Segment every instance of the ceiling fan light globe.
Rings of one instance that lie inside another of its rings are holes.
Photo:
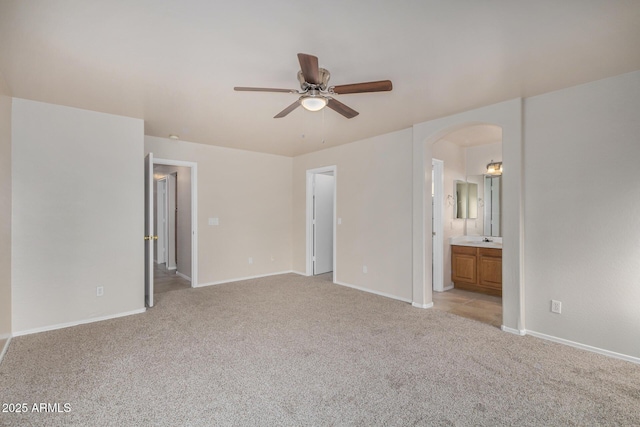
[[[323,97],[302,97],[300,101],[301,105],[308,111],[318,111],[324,108],[327,104],[327,99]]]

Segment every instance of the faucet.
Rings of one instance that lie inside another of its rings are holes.
[[[483,240],[483,242],[492,242],[492,240],[487,237],[484,237]]]

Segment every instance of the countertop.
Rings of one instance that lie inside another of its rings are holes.
[[[449,239],[451,245],[465,246],[498,249],[502,249],[502,237],[487,237],[492,241],[488,242],[483,242],[484,236],[458,236],[456,237],[452,237]]]

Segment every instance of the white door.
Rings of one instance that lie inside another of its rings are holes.
[[[334,175],[314,174],[314,205],[313,209],[314,215],[314,269],[313,274],[316,275],[333,271],[333,247],[334,187]]]
[[[166,197],[166,187],[167,182],[166,177],[157,181],[157,216],[156,214],[157,222],[157,232],[158,238],[156,248],[156,258],[158,264],[163,264],[167,262],[166,249],[166,228],[167,224],[166,219],[167,208]]]
[[[145,302],[148,307],[153,307],[153,292],[154,270],[153,260],[154,256],[154,242],[157,236],[154,236],[154,225],[153,194],[153,154],[149,153],[145,158],[145,234],[144,238],[145,242]]]

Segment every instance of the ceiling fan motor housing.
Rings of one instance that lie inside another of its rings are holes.
[[[321,83],[316,85],[317,84],[312,84],[307,82],[302,71],[298,71],[297,77],[300,83],[301,90],[304,92],[310,89],[316,89],[322,91],[326,91],[328,86],[328,82],[330,78],[330,72],[323,68],[319,68],[319,74]]]

